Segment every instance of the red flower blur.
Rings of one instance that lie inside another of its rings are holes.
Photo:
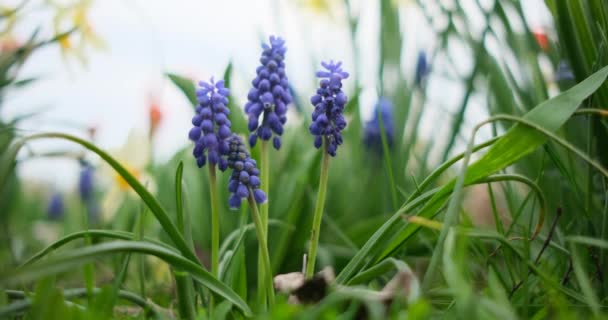
[[[549,40],[547,34],[542,29],[538,29],[540,30],[533,31],[533,34],[536,40],[536,41],[541,49],[546,52],[549,50]]]
[[[155,134],[162,120],[163,116],[162,111],[158,102],[157,97],[151,96],[149,100],[149,105],[148,109],[149,121],[150,128],[149,135],[152,138]]]

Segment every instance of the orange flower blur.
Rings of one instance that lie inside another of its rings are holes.
[[[158,102],[156,98],[152,98],[151,97],[148,111],[149,115],[150,131],[150,137],[154,136],[163,117],[162,111]]]
[[[22,46],[21,45],[17,40],[11,37],[8,37],[0,41],[0,53],[5,52],[10,52],[18,49]]]
[[[549,42],[547,34],[542,30],[537,30],[533,32],[533,34],[539,46],[543,51],[547,52],[549,49]]]

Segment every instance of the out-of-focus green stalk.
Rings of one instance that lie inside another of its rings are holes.
[[[140,293],[142,297],[145,297],[145,256],[140,254],[137,260],[138,268],[138,276]],[[144,235],[144,225],[145,217],[147,212],[147,207],[146,209],[142,210],[140,215],[138,216],[136,233],[135,232],[134,239],[137,241],[143,241]]]
[[[323,211],[326,193],[329,170],[329,160],[330,156],[325,149],[327,141],[324,142],[322,150],[323,154],[322,161],[319,188],[316,205],[311,232],[311,239],[309,252],[306,267],[306,278],[311,278],[314,273],[316,257]]]
[[[177,299],[178,308],[181,319],[194,320],[196,317],[196,312],[194,308],[194,294],[193,290],[192,281],[188,273],[177,271],[173,271],[174,278],[176,283]]]
[[[273,282],[270,264],[270,260],[268,250],[266,239],[266,234],[264,234],[264,230],[259,212],[255,201],[253,197],[253,192],[250,188],[248,200],[254,223],[256,227],[256,231],[259,245],[259,249],[262,254],[262,263],[264,271],[265,279],[266,286],[268,295],[268,304],[270,307],[274,305],[274,295]],[[257,289],[261,291],[261,287]]]
[[[391,159],[391,155],[387,139],[385,126],[383,117],[380,108],[376,108],[377,115],[379,122],[381,135],[381,139],[383,154],[384,159],[390,186],[392,205],[392,210],[398,210],[398,201],[397,196],[396,185],[394,180],[392,163]]]
[[[412,93],[409,98],[409,106],[407,114],[408,114],[408,119],[411,112],[417,112],[411,116],[413,116],[411,123],[411,129],[406,127],[409,119],[405,120],[402,138],[404,142],[407,134],[407,143],[404,143],[404,149],[403,153],[405,157],[403,163],[403,167],[402,172],[406,174],[408,173],[408,162],[411,156],[413,155],[412,150],[415,146],[418,140],[419,127],[421,123],[422,116],[425,110],[424,107],[426,95],[424,87],[420,87]],[[418,91],[420,94],[420,98],[414,100],[414,97]]]
[[[474,82],[481,67],[481,60],[477,60],[470,75],[467,80],[466,87],[466,92],[462,100],[460,107],[453,120],[450,133],[448,137],[449,141],[444,151],[441,162],[447,161],[449,157],[449,154],[453,147],[461,127],[469,100],[473,93],[474,89]],[[475,56],[477,57],[481,55],[485,49],[484,45],[486,36],[490,29],[488,25],[484,31],[478,43],[475,52]]]
[[[95,280],[94,267],[93,263],[89,263],[84,265],[84,270],[85,284],[87,291],[87,295],[89,299],[92,299],[93,295],[93,290],[95,287]],[[89,211],[85,209],[83,213],[82,223],[84,231],[88,231],[89,227],[88,218]],[[92,242],[91,237],[87,234],[84,239],[86,246],[91,246]],[[86,204],[83,205],[86,208]]]

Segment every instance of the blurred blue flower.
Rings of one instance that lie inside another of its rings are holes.
[[[82,202],[85,203],[89,202],[92,198],[94,191],[94,168],[89,164],[85,162],[82,162],[78,185],[78,189]]]
[[[563,60],[561,60],[558,65],[558,66],[555,77],[557,82],[566,81],[570,81],[574,80],[574,75],[571,68],[567,61]]]
[[[95,170],[93,166],[89,163],[83,160],[81,162],[81,169],[78,184],[78,191],[82,202],[85,206],[87,210],[90,221],[94,223],[98,220],[100,211],[97,201],[95,199],[95,180],[94,176],[95,174]]]
[[[342,81],[348,77],[348,73],[342,70],[340,62],[335,63],[332,61],[328,63],[324,62],[321,65],[327,70],[316,72],[317,77],[321,78],[319,87],[316,94],[311,97],[311,104],[315,107],[312,116],[313,123],[309,127],[310,134],[315,135],[314,144],[317,149],[323,145],[323,137],[326,141],[326,152],[332,156],[336,155],[337,148],[343,141],[340,133],[346,126],[346,121],[342,113],[347,102],[347,97],[342,90]]]
[[[286,52],[285,41],[279,37],[270,36],[270,45],[266,44],[262,44],[263,51],[260,60],[261,64],[256,71],[257,75],[252,82],[253,87],[248,94],[248,101],[244,108],[245,112],[248,116],[248,129],[252,133],[249,138],[249,142],[252,147],[255,145],[258,137],[263,140],[270,140],[274,132],[273,145],[275,149],[279,149],[281,145],[280,137],[283,132],[283,126],[286,122],[286,117],[287,107],[292,101],[288,80],[285,73],[285,65],[284,61]],[[263,114],[262,123],[259,123],[261,114]]]
[[[48,204],[47,209],[47,215],[49,219],[54,220],[59,220],[63,217],[65,208],[64,209],[64,204],[62,196],[60,193],[57,193],[53,194]]]
[[[388,145],[390,147],[392,146],[394,138],[394,131],[392,115],[392,104],[387,98],[381,98],[376,105],[374,109],[374,114],[372,119],[366,123],[364,131],[364,144],[369,148],[381,152],[382,150],[382,142],[380,120],[381,119],[383,124]],[[378,118],[380,113],[381,118]]]
[[[424,51],[420,51],[418,54],[416,67],[415,74],[415,85],[420,87],[424,85],[424,82],[430,72],[430,66],[429,66],[426,53]]]
[[[240,207],[242,199],[248,198],[251,191],[254,198],[257,203],[264,203],[266,200],[266,194],[260,188],[260,184],[259,171],[256,167],[257,164],[255,160],[251,158],[244,144],[239,136],[233,135],[229,141],[229,152],[227,161],[228,165],[233,171],[229,180],[228,189],[231,193],[229,200],[229,208],[236,209]]]
[[[196,113],[192,119],[193,128],[189,131],[189,137],[195,144],[193,154],[199,167],[204,166],[207,161],[212,165],[218,164],[219,169],[223,171],[227,168],[227,163],[223,156],[228,154],[229,149],[227,140],[231,135],[231,123],[228,119],[229,111],[227,107],[228,102],[229,90],[224,87],[224,81],[214,82],[212,77],[209,83],[203,81],[199,82],[200,88],[196,92],[199,104],[196,109]]]

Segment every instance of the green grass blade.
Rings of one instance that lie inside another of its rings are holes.
[[[493,231],[485,230],[479,230],[460,228],[456,228],[457,231],[467,236],[482,239],[489,239],[497,241],[514,253],[521,260],[525,262],[530,271],[544,281],[547,285],[580,302],[586,303],[585,297],[569,288],[563,286],[553,279],[551,275],[540,268],[522,252],[516,248],[510,240],[501,235],[500,235]]]
[[[131,240],[134,238],[134,234],[130,232],[122,231],[101,230],[93,229],[88,229],[90,230],[75,232],[67,235],[59,239],[48,246],[31,257],[20,266],[24,267],[33,263],[41,259],[48,254],[73,241],[89,236],[93,239],[106,238],[124,240]],[[144,240],[153,244],[161,246],[169,250],[178,251],[172,247],[164,243],[148,237],[144,237]]]
[[[232,73],[233,68],[233,64],[234,63],[230,62],[229,63],[224,71],[223,76],[224,84],[226,88],[230,88]]]
[[[580,244],[597,247],[601,249],[608,250],[608,241],[603,240],[599,239],[582,236],[571,236],[566,238],[566,242],[567,241],[574,243]]]
[[[165,74],[173,83],[184,95],[192,105],[193,109],[198,103],[196,95],[196,89],[194,83],[190,80],[184,77],[171,73],[167,73]]]
[[[191,274],[194,279],[218,295],[229,301],[239,308],[247,316],[251,316],[252,313],[249,307],[234,291],[214,277],[199,265],[164,247],[146,242],[132,241],[114,241],[74,250],[53,257],[35,264],[5,272],[0,277],[0,286],[5,286],[18,285],[24,282],[34,280],[46,276],[66,271],[70,269],[88,262],[102,256],[118,253],[139,253],[153,255],[161,259],[177,270],[182,270]]]
[[[590,307],[595,317],[599,318],[600,313],[601,305],[595,293],[590,280],[587,275],[587,271],[585,269],[583,261],[580,256],[577,249],[575,244],[571,244],[570,249],[573,269],[578,283],[582,292],[585,297],[586,302]]]
[[[376,112],[376,116],[379,121],[381,137],[381,141],[383,153],[383,159],[385,163],[386,169],[386,173],[388,177],[389,181],[389,186],[391,194],[392,205],[392,210],[396,210],[398,206],[397,191],[394,177],[393,172],[393,168],[391,158],[391,154],[388,143],[387,136],[382,113],[381,109],[377,108]]]
[[[182,185],[183,167],[183,163],[184,162],[180,161],[177,168],[175,176],[175,194],[176,206],[177,226],[178,230],[181,230],[182,234],[185,234],[184,229],[183,205],[182,200]]]
[[[143,241],[144,239],[145,232],[144,228],[145,224],[145,220],[147,208],[144,207],[145,209],[141,211],[141,213],[138,217],[133,236],[133,240],[138,241]],[[138,277],[139,287],[141,296],[146,296],[145,283],[145,256],[141,256],[137,258]]]
[[[175,281],[177,296],[177,301],[179,313],[181,318],[191,320],[196,318],[196,300],[194,297],[194,289],[192,280],[189,274],[176,270],[172,270]],[[190,229],[189,219],[184,217],[182,193],[183,181],[182,182],[183,170],[183,162],[180,161],[176,170],[175,179],[175,197],[176,205],[177,225],[178,229],[182,234],[186,240],[188,245],[193,249],[192,239]]]
[[[337,283],[342,283],[354,276],[359,269],[365,262],[371,253],[378,251],[383,241],[388,241],[388,239],[384,240],[384,237],[390,237],[398,229],[391,229],[400,223],[400,216],[404,213],[420,204],[423,201],[429,198],[436,190],[427,193],[423,193],[425,189],[450,167],[464,157],[463,152],[444,163],[433,171],[419,186],[413,194],[409,197],[404,206],[379,228],[357,253],[349,262],[336,278]],[[498,137],[475,146],[472,150],[476,151],[491,145],[497,141]]]
[[[403,261],[396,259],[392,258],[388,258],[370,268],[360,273],[356,276],[351,279],[347,284],[352,285],[362,284],[367,282],[373,279],[381,276],[392,270],[402,271],[406,271],[411,272],[411,270],[407,264]]]
[[[4,317],[14,313],[22,312],[28,309],[33,304],[31,299],[32,293],[14,290],[6,290],[7,295],[12,299],[21,299],[20,301],[4,306],[0,307],[0,317]],[[158,307],[142,297],[132,292],[124,290],[120,290],[118,293],[118,297],[137,305],[146,311],[147,316],[151,316],[153,318],[160,318],[160,314],[158,312]],[[73,289],[67,289],[62,293],[65,299],[81,298],[88,294],[86,288],[75,288]],[[93,294],[96,295],[102,294],[102,289],[98,288],[93,288]]]
[[[520,123],[514,126],[494,144],[482,158],[469,166],[464,174],[464,184],[468,184],[488,176],[507,167],[524,156],[532,152],[547,140],[546,135],[531,127]],[[572,115],[585,98],[591,95],[605,80],[608,75],[608,67],[605,67],[584,81],[565,92],[540,104],[525,115],[523,119],[548,131],[553,132],[560,128]],[[447,195],[451,193],[456,183],[455,179],[446,185],[419,211],[418,215],[429,217],[436,213],[445,203]],[[379,259],[385,258],[404,243],[419,227],[414,227],[401,233],[385,250]]]
[[[243,108],[237,104],[233,90],[231,90],[232,77],[233,71],[233,64],[234,63],[230,62],[224,71],[223,76],[224,84],[226,88],[230,89],[229,102],[227,106],[230,111],[231,128],[233,132],[238,132],[242,133],[248,131],[247,124],[247,120],[245,116]]]
[[[183,237],[169,217],[157,199],[123,166],[106,152],[100,149],[93,144],[77,137],[68,134],[60,133],[42,133],[24,137],[17,142],[5,153],[0,166],[0,187],[4,185],[6,178],[14,165],[17,153],[26,143],[33,140],[54,138],[67,140],[79,144],[100,156],[109,165],[128,183],[147,205],[168,235],[183,255],[192,261],[200,265],[197,257],[187,244]]]
[[[534,150],[545,142],[547,138],[545,134],[523,124],[517,124],[498,140],[482,158],[470,166],[466,172],[465,184],[481,179],[503,169]],[[528,122],[536,124],[548,131],[556,131],[576,110],[583,100],[592,94],[605,80],[608,73],[608,67],[605,67],[571,89],[553,98],[542,103],[525,115],[524,119]],[[420,227],[410,225],[406,228],[402,228],[396,238],[387,246],[384,242],[390,239],[401,223],[400,215],[407,212],[405,205],[378,229],[341,272],[335,280],[340,284],[351,278],[370,256],[382,246],[386,248],[376,261],[384,259],[403,244]],[[455,185],[455,179],[438,191],[418,214],[424,217],[429,217],[436,213],[447,201],[447,196]],[[430,176],[437,176],[441,173],[433,172]]]

